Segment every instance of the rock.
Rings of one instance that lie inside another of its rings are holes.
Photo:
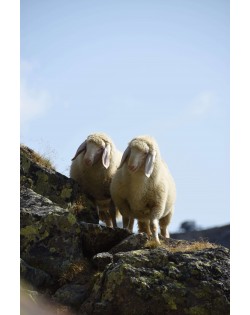
[[[21,146],[20,149],[21,175],[21,185],[31,189],[37,193],[49,199],[61,207],[66,208],[72,207],[74,214],[78,220],[82,220],[86,222],[98,224],[99,220],[95,207],[89,199],[81,193],[78,184],[73,180],[57,172],[51,167],[49,162],[31,149],[25,146]]]
[[[132,233],[125,229],[116,228],[112,228],[100,225],[94,224],[80,223],[83,239],[83,252],[86,257],[91,257],[101,252],[106,252],[119,243],[127,237],[132,234]]]
[[[58,206],[48,199],[25,187],[21,187],[21,211],[20,215],[21,221],[21,258],[30,265],[40,269],[55,277],[60,277],[71,264],[77,262],[84,260],[84,257],[89,257],[101,252],[109,250],[131,234],[128,230],[118,228],[114,229],[96,224],[91,224],[77,221],[74,215],[69,211]]]
[[[32,189],[39,194],[44,196],[48,198],[62,207],[65,208],[72,202],[76,199],[78,188],[76,183],[72,180],[61,174],[57,172],[47,164],[40,162],[44,159],[35,152],[29,148],[25,146],[21,146],[20,151],[21,173],[21,185]]]
[[[83,259],[81,231],[74,215],[67,210],[60,207],[54,204],[48,199],[36,193],[29,188],[21,187],[21,211],[20,215],[21,223],[21,258],[29,264],[46,272],[51,275],[59,277],[64,269],[71,263]]]
[[[58,289],[55,293],[54,296],[55,301],[56,301],[64,305],[67,305],[72,307],[73,308],[78,308],[88,296],[89,294],[89,285],[71,284],[67,284]]]
[[[113,255],[109,253],[105,252],[104,253],[100,253],[96,255],[92,258],[92,260],[94,264],[98,269],[98,270],[103,271],[107,265],[113,262]]]
[[[78,199],[69,209],[75,216],[77,220],[77,221],[81,222],[82,221],[88,223],[92,223],[97,224],[99,223],[99,219],[98,214],[95,207],[94,203],[85,196],[83,194],[79,196],[81,201],[80,205]]]
[[[125,252],[143,248],[148,240],[148,236],[144,233],[141,233],[137,234],[133,234],[129,236],[122,241],[111,249],[109,252],[109,253],[114,254],[120,252]]]
[[[23,280],[27,283],[32,284],[32,286],[36,289],[42,289],[50,287],[54,284],[51,276],[42,270],[32,267],[26,263],[21,259],[20,264],[20,270],[21,280]]]
[[[207,315],[212,314],[214,315],[229,314],[229,253],[227,249],[222,247],[193,252],[176,252],[172,253],[164,248],[146,249],[114,254],[114,262],[107,266],[96,283],[90,296],[81,307],[82,314],[105,315],[118,314],[122,315],[129,314],[150,314],[189,315],[200,314]]]

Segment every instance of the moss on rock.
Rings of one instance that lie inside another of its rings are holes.
[[[96,304],[106,306],[102,310],[103,314],[111,314],[114,310],[120,314],[168,314],[172,315],[181,314],[229,314],[229,298],[228,291],[229,285],[228,272],[228,253],[226,249],[216,248],[207,249],[205,253],[201,251],[190,253],[170,253],[164,248],[156,248],[154,249],[144,249],[123,253],[118,253],[114,255],[114,261],[106,266],[96,287],[94,295]],[[216,260],[218,265],[222,265],[227,266],[224,270],[220,267],[216,276],[220,278],[220,282],[224,284],[223,286],[215,279],[212,271],[211,264],[216,264]],[[212,263],[205,258],[209,254],[214,258]],[[224,251],[224,259],[216,259],[221,256],[221,251]],[[86,307],[83,304],[82,311]]]

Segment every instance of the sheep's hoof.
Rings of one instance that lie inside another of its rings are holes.
[[[151,235],[150,234],[149,239],[159,245],[162,243],[160,241],[158,235],[156,236]]]
[[[160,246],[161,246],[161,244],[159,240],[157,241],[156,239],[152,239],[152,238],[146,242],[145,246],[151,248],[156,248]]]

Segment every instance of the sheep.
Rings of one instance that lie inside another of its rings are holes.
[[[84,142],[80,145],[72,159],[70,170],[70,177],[76,181],[79,185],[81,190],[88,198],[94,202],[100,220],[106,223],[107,226],[112,227],[117,227],[116,218],[120,213],[116,208],[111,198],[110,191],[110,186],[111,180],[117,169],[121,160],[122,153],[116,149],[114,144],[110,138],[105,133],[93,133],[88,136]]]
[[[174,205],[176,197],[176,192],[175,183],[170,173],[166,164],[162,161],[157,143],[151,136],[138,136],[130,141],[126,150],[124,151],[120,165],[112,180],[110,188],[112,199],[118,208],[123,218],[123,227],[131,230],[132,224],[135,217],[138,221],[138,226],[139,232],[145,232],[150,236],[159,244],[158,229],[159,224],[161,235],[166,238],[169,238],[168,226],[174,211]]]

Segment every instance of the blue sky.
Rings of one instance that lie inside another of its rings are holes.
[[[229,87],[229,1],[219,0],[125,1],[31,1],[21,0],[20,14],[21,68],[21,142],[39,152],[51,158],[59,172],[68,175],[71,159],[80,143],[92,132],[102,131],[110,135],[119,150],[124,151],[127,144],[133,137],[143,134],[149,134],[157,140],[163,158],[167,163],[176,181],[177,191],[176,209],[169,231],[176,231],[182,221],[195,220],[198,225],[205,228],[229,223]]]

